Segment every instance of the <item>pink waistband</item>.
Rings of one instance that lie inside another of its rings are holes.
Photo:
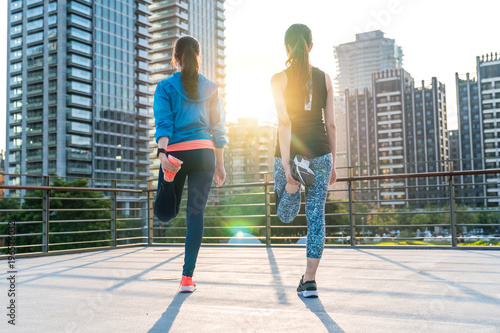
[[[214,144],[213,146],[213,141],[208,139],[200,139],[198,140],[194,140],[176,143],[167,146],[167,151],[180,151],[185,150],[204,149],[206,148],[211,149],[215,149]]]

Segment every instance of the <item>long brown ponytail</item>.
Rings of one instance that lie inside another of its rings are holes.
[[[305,99],[309,99],[307,85],[310,75],[309,51],[312,44],[312,34],[310,29],[304,24],[292,24],[287,30],[285,34],[285,44],[289,51],[289,57],[286,62],[286,66],[290,68],[295,79],[291,83],[296,86],[303,95]]]
[[[181,79],[189,98],[194,100],[198,99],[198,83],[199,77],[198,73],[200,68],[200,44],[193,36],[183,36],[176,40],[174,47],[174,56],[172,60],[174,67],[181,67]]]

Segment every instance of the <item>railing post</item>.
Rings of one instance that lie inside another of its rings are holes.
[[[456,223],[455,208],[455,195],[454,178],[451,173],[453,170],[453,162],[449,160],[449,169],[450,171],[448,184],[449,188],[450,206],[450,224],[452,239],[452,247],[456,247],[457,245]]]
[[[270,205],[270,201],[269,180],[269,173],[264,174],[265,190],[265,207],[266,211],[265,216],[265,221],[266,241],[266,246],[271,246],[271,230]]]
[[[147,193],[147,225],[148,241],[148,245],[153,245],[153,210],[152,193],[153,192],[149,191]],[[152,182],[148,182],[148,190],[152,189]]]
[[[51,190],[42,190],[43,196],[43,201],[42,203],[43,207],[43,211],[42,222],[43,220],[42,229],[42,252],[47,253],[49,252],[50,237],[50,196]],[[42,186],[50,186],[50,176],[42,176]]]
[[[354,212],[353,199],[352,186],[352,182],[349,178],[348,183],[349,211],[350,241],[350,245],[352,246],[356,246],[356,240],[355,225]],[[350,179],[353,175],[352,169],[353,168],[349,167],[348,172],[348,176]]]
[[[111,200],[111,223],[110,227],[111,231],[111,244],[112,248],[117,246],[117,192],[113,190],[110,194]],[[117,182],[116,180],[112,180],[112,188],[115,189],[117,188]]]

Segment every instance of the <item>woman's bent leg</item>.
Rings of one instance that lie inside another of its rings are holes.
[[[167,222],[176,217],[179,211],[187,172],[187,165],[183,165],[177,174],[176,174],[173,182],[164,181],[164,173],[160,164],[158,183],[158,188],[154,206],[154,213],[160,221]]]
[[[281,158],[275,156],[274,161],[275,195],[276,209],[276,213],[280,220],[285,223],[289,223],[292,222],[299,212],[300,208],[300,191],[300,184],[296,193],[291,193],[287,192],[285,188],[287,183],[286,178],[285,171],[284,171]]]
[[[193,153],[200,155],[193,156],[192,162],[196,159],[197,166],[192,167],[188,176],[188,197],[186,217],[187,225],[187,230],[185,242],[185,257],[183,269],[183,276],[192,276],[195,268],[197,258],[202,240],[204,224],[204,213],[213,178],[214,174],[215,158],[213,150],[207,149],[193,150]]]

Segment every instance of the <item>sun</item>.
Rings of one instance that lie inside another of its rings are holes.
[[[238,118],[251,117],[257,118],[261,121],[273,122],[276,116],[270,83],[272,75],[279,71],[264,62],[256,63],[254,58],[251,64],[246,64],[242,61],[238,66],[228,66],[226,80],[226,121],[236,122]]]

